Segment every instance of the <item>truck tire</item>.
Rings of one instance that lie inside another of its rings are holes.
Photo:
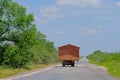
[[[76,62],[72,61],[71,66],[72,67],[74,67],[75,63]]]
[[[62,67],[65,67],[65,61],[62,61]]]
[[[65,67],[65,65],[66,64],[62,63],[62,67]]]
[[[74,64],[71,64],[72,67],[74,67]]]

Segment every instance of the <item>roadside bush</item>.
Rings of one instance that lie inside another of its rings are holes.
[[[32,54],[30,54],[24,50],[19,50],[21,49],[17,47],[19,46],[14,45],[12,46],[11,46],[7,49],[6,50],[4,53],[3,60],[5,60],[1,63],[4,65],[8,65],[10,67],[16,68],[20,68],[24,66],[24,65],[30,61],[31,55]]]

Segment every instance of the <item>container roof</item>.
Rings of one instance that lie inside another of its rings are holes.
[[[77,48],[81,49],[80,48],[80,47],[70,44],[65,44],[67,45],[64,45],[57,48],[61,48],[69,46]]]

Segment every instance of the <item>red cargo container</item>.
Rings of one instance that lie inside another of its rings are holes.
[[[58,47],[59,51],[59,59],[62,60],[62,66],[69,65],[74,66],[75,62],[75,60],[79,60],[80,59],[79,55],[79,51],[80,47],[69,44],[65,45],[60,47]]]

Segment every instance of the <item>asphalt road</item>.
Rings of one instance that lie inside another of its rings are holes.
[[[90,64],[88,62],[86,59],[84,59],[80,60],[78,63],[77,61],[75,67],[71,67],[69,66],[65,67],[61,67],[61,65],[54,66],[43,70],[35,71],[37,72],[32,72],[18,76],[12,77],[8,79],[11,80],[119,80],[117,79],[116,78],[111,76],[107,71],[105,68]]]

